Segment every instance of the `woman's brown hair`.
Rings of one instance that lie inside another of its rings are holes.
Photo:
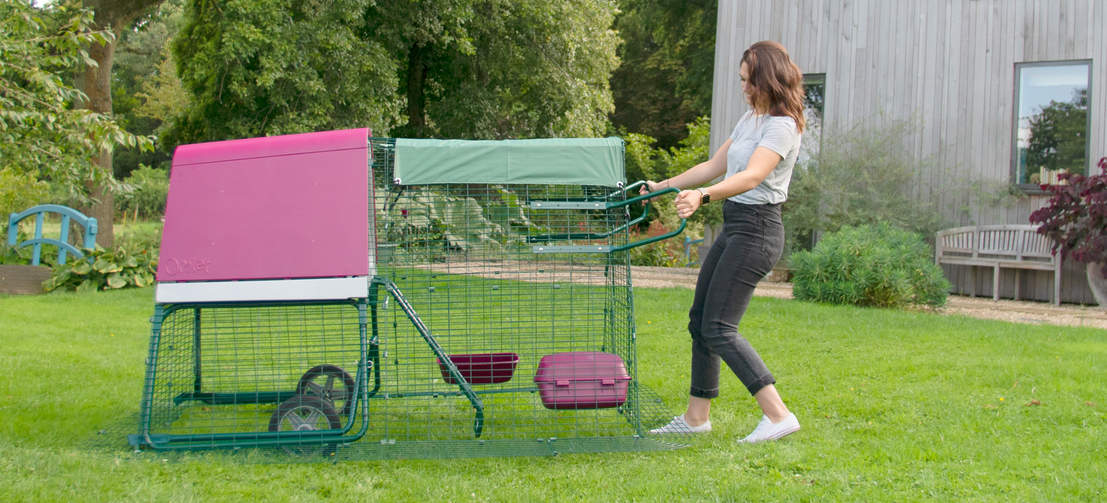
[[[747,65],[751,104],[756,113],[791,117],[795,120],[798,132],[804,132],[805,126],[803,99],[802,72],[792,61],[786,50],[781,44],[771,41],[762,41],[754,44],[744,51],[741,61]]]

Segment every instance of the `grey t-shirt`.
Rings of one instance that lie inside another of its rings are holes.
[[[797,131],[795,121],[792,117],[786,116],[754,115],[753,111],[747,111],[739,120],[730,136],[731,144],[727,152],[727,177],[745,170],[752,154],[759,145],[778,153],[783,158],[758,186],[744,193],[728,198],[736,203],[750,204],[783,203],[786,199],[792,171],[799,153],[802,134]]]

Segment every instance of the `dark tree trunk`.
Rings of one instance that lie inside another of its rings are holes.
[[[427,71],[426,64],[427,48],[414,43],[409,50],[406,85],[408,123],[404,129],[404,134],[419,137],[426,136],[425,103],[425,83]]]
[[[94,45],[88,48],[90,57],[98,63],[98,67],[88,67],[78,76],[77,87],[87,95],[87,101],[82,104],[87,109],[107,115],[112,115],[111,78],[114,50],[123,31],[140,15],[150,8],[160,4],[163,0],[85,0],[84,5],[93,9],[95,13],[95,29],[111,30],[116,39],[106,45]],[[94,201],[91,207],[84,209],[87,215],[97,219],[98,225],[97,243],[104,248],[111,248],[114,244],[114,196],[107,186],[90,182],[87,186]],[[95,160],[97,168],[104,171],[108,177],[112,176],[112,153],[104,150]]]

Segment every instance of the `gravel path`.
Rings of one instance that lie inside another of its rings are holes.
[[[1002,300],[994,301],[989,298],[950,295],[946,305],[937,312],[944,314],[956,314],[979,318],[1024,323],[1098,328],[1107,330],[1107,310],[1094,306],[1082,306],[1067,304],[1058,307],[1044,302]],[[632,267],[632,284],[637,287],[675,287],[694,288],[698,269],[692,268],[636,267]],[[788,299],[792,298],[792,287],[790,283],[762,281],[755,290],[755,295]]]

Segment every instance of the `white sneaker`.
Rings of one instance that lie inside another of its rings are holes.
[[[787,417],[778,423],[773,423],[767,416],[763,416],[761,420],[753,432],[739,442],[753,443],[776,440],[795,432],[800,429],[800,425],[794,414],[790,413]]]
[[[690,426],[685,420],[683,414],[679,416],[675,416],[671,422],[662,427],[650,430],[650,434],[692,433],[706,433],[711,431],[711,424],[709,420],[698,426]]]

